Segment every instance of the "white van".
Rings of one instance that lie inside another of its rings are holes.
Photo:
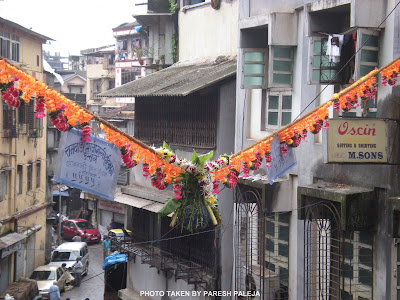
[[[65,242],[57,247],[52,253],[49,265],[55,265],[60,266],[65,262],[67,268],[72,267],[75,262],[77,257],[81,257],[81,261],[83,266],[82,275],[87,275],[89,271],[89,254],[87,244],[84,242]]]

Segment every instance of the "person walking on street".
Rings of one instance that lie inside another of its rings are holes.
[[[74,274],[75,280],[75,287],[79,287],[80,285],[82,276],[82,272],[83,266],[81,261],[81,257],[77,257],[76,260],[76,261],[72,267],[73,267]]]
[[[76,242],[81,242],[82,240],[80,235],[79,234],[79,233],[71,239],[73,240],[71,241]]]
[[[70,270],[72,268],[67,268],[66,265],[66,263],[63,263],[62,266],[62,268],[65,274],[66,280],[66,282],[65,280],[67,286],[72,286],[75,278],[71,275]]]
[[[83,242],[87,242],[87,234],[85,230],[83,234],[81,237],[81,241]]]
[[[108,236],[106,236],[103,241],[102,243],[104,256],[106,256],[110,255],[111,249],[111,242]]]
[[[49,289],[48,296],[49,294],[49,300],[60,300],[60,292],[56,281],[54,281],[52,286]]]

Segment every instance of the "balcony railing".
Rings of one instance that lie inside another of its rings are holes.
[[[135,238],[127,237],[124,238],[111,238],[112,249],[122,253],[128,254],[129,260],[133,259],[135,261],[137,256],[141,257],[141,263],[146,264],[157,269],[159,271],[157,272],[164,271],[168,277],[173,277],[177,280],[180,279],[184,280],[189,284],[208,286],[215,284],[216,270],[216,265],[212,258],[215,257],[215,253],[212,249],[209,253],[203,253],[208,257],[207,264],[203,264],[194,261],[200,259],[193,256],[190,258],[190,252],[183,255],[173,251],[164,251],[165,245],[156,246],[148,243],[138,243]]]

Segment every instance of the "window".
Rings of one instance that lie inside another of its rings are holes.
[[[40,59],[38,54],[37,57],[37,66],[40,66]]]
[[[271,74],[270,79],[270,86],[292,86],[293,71],[294,51],[294,47],[271,46],[271,51],[270,74]]]
[[[15,35],[12,35],[12,55],[11,59],[16,62],[19,62],[20,60],[20,44],[19,37]]]
[[[184,5],[191,5],[198,4],[206,1],[204,0],[186,0]]]
[[[20,134],[26,134],[27,132],[27,107],[26,105],[22,105],[17,109],[18,111],[18,130]]]
[[[378,67],[379,42],[379,32],[374,32],[368,29],[359,29],[357,35],[357,47],[362,49],[358,53],[356,59],[357,66],[356,67],[356,79],[360,78],[368,73]]]
[[[40,187],[41,169],[41,164],[42,163],[38,162],[36,164],[36,188],[39,188]]]
[[[132,81],[136,79],[136,76],[141,75],[140,67],[135,67],[131,68],[121,69],[121,83],[124,84]]]
[[[311,37],[310,53],[311,59],[310,83],[315,84],[325,83],[340,84],[346,85],[358,79],[378,67],[379,41],[379,31],[374,32],[369,29],[355,29],[350,33],[343,36],[343,40],[339,62],[332,62],[326,54],[328,43],[328,37]],[[348,64],[345,63],[352,59]]]
[[[167,99],[162,99],[142,97],[136,98],[135,107],[135,126],[134,124],[135,135],[138,139],[153,143],[161,143],[165,141],[169,144],[194,147],[199,146],[209,148],[214,148],[216,144],[217,112],[217,93],[209,93],[204,95],[196,94],[186,97],[171,97]]]
[[[289,227],[290,213],[273,213],[266,216],[265,229],[265,260],[264,267],[274,274],[278,274],[281,285],[288,287],[289,277]]]
[[[23,178],[23,167],[22,165],[18,165],[17,168],[17,175],[16,186],[16,190],[18,194],[22,194]]]
[[[3,137],[16,137],[18,136],[18,132],[16,124],[16,110],[12,108],[6,104],[3,104]]]
[[[69,85],[68,87],[69,93],[72,93],[81,94],[83,90],[82,86],[73,85]]]
[[[372,245],[373,241],[371,233],[367,232],[356,231],[345,234],[344,257],[344,293],[348,293],[349,299],[367,299],[372,299],[372,295],[373,249]]]
[[[120,50],[125,50],[126,52],[128,43],[126,39],[118,41],[118,43]]]
[[[33,98],[29,103],[24,105],[26,107],[27,111],[26,115],[27,121],[27,132],[30,138],[38,138],[42,137],[43,133],[43,119],[41,118],[39,119],[35,117],[35,102]]]
[[[11,50],[10,52],[11,44],[11,38],[10,33],[4,31],[0,31],[0,39],[1,55],[2,57],[7,59],[11,59]]]
[[[9,171],[0,171],[0,202],[6,200],[6,199],[8,192],[8,185],[9,175]]]
[[[242,88],[250,88],[248,89],[256,88],[260,89],[261,88],[265,88],[267,83],[265,77],[266,73],[267,55],[268,54],[266,49],[243,49],[243,55],[242,84]]]
[[[30,164],[27,168],[27,191],[31,191],[32,189],[32,175],[33,177],[32,170],[32,164]]]
[[[110,79],[108,80],[109,86],[108,90],[109,89],[111,89],[115,88],[115,80],[114,79]]]
[[[281,127],[290,123],[291,122],[292,98],[290,92],[269,92],[267,95],[267,100],[265,104],[265,113],[264,117],[265,121],[264,124],[264,128],[275,127]]]

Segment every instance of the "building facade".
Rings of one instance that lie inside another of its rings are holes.
[[[201,155],[213,149],[215,158],[225,153],[232,153],[234,144],[236,84],[236,70],[237,32],[226,35],[224,22],[228,22],[237,28],[238,1],[226,1],[219,10],[213,8],[209,2],[182,7],[176,11],[176,16],[179,21],[179,62],[169,67],[101,94],[100,97],[135,97],[135,137],[150,145],[161,145],[164,140],[182,157],[189,159],[194,148]],[[129,185],[121,188],[121,193],[116,195],[115,201],[130,208],[126,212],[130,214],[123,225],[132,231],[134,243],[130,249],[125,248],[121,250],[129,253],[127,289],[119,291],[119,298],[127,299],[142,291],[232,290],[233,252],[233,231],[231,226],[216,227],[208,225],[194,238],[186,231],[179,228],[171,229],[169,225],[171,221],[171,217],[165,217],[159,220],[157,214],[168,197],[172,196],[172,186],[161,192],[151,186],[150,181],[143,179],[140,165],[131,170]],[[219,207],[223,220],[233,220],[233,190],[226,190],[219,197]],[[203,45],[196,56],[190,54],[194,39],[198,45]],[[223,47],[215,42],[215,36],[223,36],[225,41]],[[211,35],[204,30],[204,26],[212,26],[215,34]],[[189,27],[193,38],[180,34]],[[143,14],[137,18],[141,21],[148,17]],[[205,299],[202,294],[192,299]],[[155,295],[152,299],[162,299]],[[216,47],[203,47],[212,44]]]
[[[397,102],[398,86],[382,86],[378,81],[377,98],[364,102],[359,99],[360,106],[349,111],[330,109],[331,129],[315,135],[310,134],[295,151],[297,166],[270,185],[262,176],[252,181],[242,179],[236,191],[235,200],[235,290],[260,290],[260,299],[396,299],[400,293],[398,285],[398,197],[399,193],[398,160],[398,117]],[[377,67],[382,67],[399,56],[398,41],[398,22],[399,10],[394,1],[294,1],[285,1],[285,5],[275,1],[239,0],[239,41],[235,152],[263,138],[328,100],[336,93]],[[362,138],[349,135],[345,128],[378,128],[379,123],[383,130],[378,134],[366,132]],[[331,57],[328,48],[338,45],[339,51]],[[340,154],[336,150],[341,147],[350,147]],[[344,143],[339,142],[342,136],[346,136]],[[381,159],[374,159],[377,155],[382,155]]]
[[[17,109],[9,107],[5,101],[1,101],[0,108],[1,132],[0,155],[0,265],[1,272],[0,279],[0,292],[5,290],[9,284],[21,277],[28,277],[35,267],[42,265],[45,261],[46,239],[48,233],[46,223],[46,212],[50,199],[46,199],[46,134],[45,125],[46,119],[36,119],[34,115],[35,99],[28,104],[22,105]],[[1,30],[1,56],[39,80],[45,81],[42,62],[42,46],[49,38],[25,28],[17,24],[1,18],[0,22]]]
[[[92,113],[99,113],[110,109],[119,107],[114,98],[102,99],[98,98],[97,95],[102,92],[115,87],[115,74],[114,45],[97,48],[93,48],[80,51],[86,58],[86,76],[87,74],[86,83],[87,88],[86,91],[86,106]]]

